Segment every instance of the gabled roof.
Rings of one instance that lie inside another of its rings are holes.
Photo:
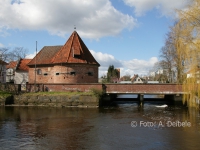
[[[6,67],[7,69],[12,68],[13,69],[17,67],[17,65],[18,61],[12,61],[7,64],[9,65],[6,65]]]
[[[26,65],[32,60],[30,59],[20,59],[20,60],[16,69],[17,70],[24,71],[28,71],[29,69],[30,68]]]
[[[63,46],[45,46],[36,56],[36,63],[37,65],[48,64],[70,63],[92,64],[100,66],[99,64],[92,55],[80,37],[76,31],[74,31],[67,41]],[[34,65],[35,63],[35,58],[28,64],[29,65]]]

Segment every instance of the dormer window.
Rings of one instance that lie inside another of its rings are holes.
[[[79,48],[77,49],[78,48],[74,49],[74,47],[72,47],[73,57],[76,58],[80,58],[80,52],[81,50]]]
[[[80,57],[80,55],[75,55],[74,53],[74,58],[75,58],[79,59]]]

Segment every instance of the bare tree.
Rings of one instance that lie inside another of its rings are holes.
[[[0,51],[0,76],[1,80],[5,77],[4,76],[5,72],[4,73],[5,69],[6,61],[7,57],[7,53],[8,49],[6,48],[1,48]],[[1,82],[3,81],[0,81]]]
[[[16,47],[12,50],[11,50],[8,48],[1,48],[0,51],[0,60],[2,60],[6,62],[15,61],[20,59],[21,57],[22,59],[25,58],[28,52],[28,50],[22,47]]]

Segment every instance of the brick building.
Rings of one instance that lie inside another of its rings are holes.
[[[29,83],[42,83],[97,83],[98,81],[98,70],[99,64],[94,58],[80,37],[76,31],[74,31],[67,41],[63,46],[44,46],[41,50],[31,61],[28,65],[29,67]],[[36,69],[36,74],[35,71],[35,67]]]

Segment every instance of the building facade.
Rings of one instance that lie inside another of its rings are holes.
[[[63,46],[47,46],[43,47],[39,53],[34,57],[28,65],[29,67],[29,83],[98,83],[98,70],[99,64],[94,58],[80,37],[76,31],[74,31],[67,41]]]
[[[10,61],[6,67],[6,82],[9,83],[14,83],[14,78],[16,69],[18,62],[19,61],[11,61],[11,63]]]

